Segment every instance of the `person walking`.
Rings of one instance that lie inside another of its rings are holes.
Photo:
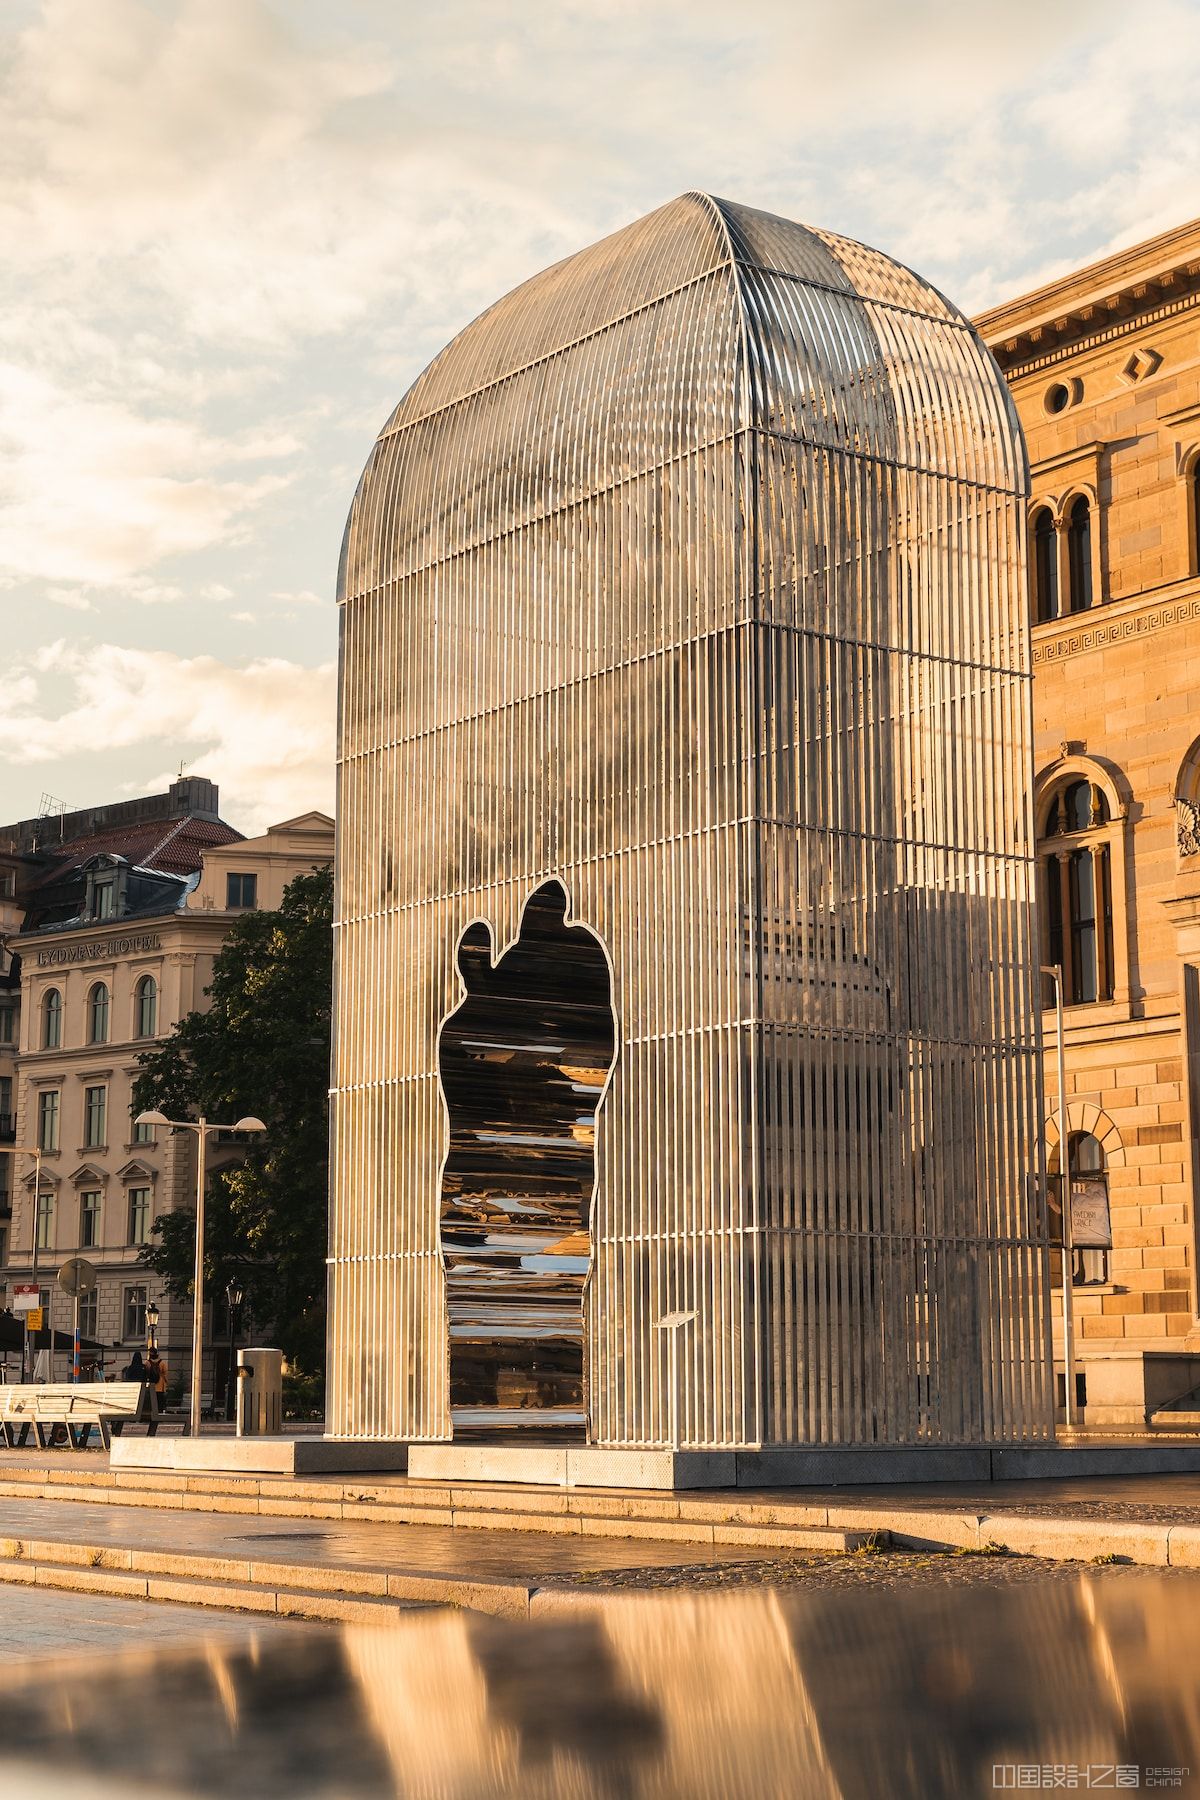
[[[165,1398],[169,1377],[169,1367],[161,1355],[156,1345],[149,1352],[147,1367],[147,1376],[151,1383],[154,1397],[154,1411],[160,1415],[165,1405]]]

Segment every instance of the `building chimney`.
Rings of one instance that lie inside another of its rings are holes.
[[[219,816],[218,808],[219,792],[217,785],[204,777],[181,777],[172,783],[168,791],[170,817],[194,816],[216,820]]]

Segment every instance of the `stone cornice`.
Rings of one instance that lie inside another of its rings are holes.
[[[1033,628],[1032,662],[1035,668],[1070,656],[1138,638],[1171,626],[1200,623],[1200,592],[1195,579],[1116,601]]]
[[[1107,442],[1102,440],[1094,440],[1035,462],[1031,460],[1031,474],[1037,476],[1045,475],[1073,464],[1085,463],[1092,467],[1097,464],[1101,455],[1108,447]]]
[[[1193,221],[979,315],[974,323],[1005,373],[1030,371],[1048,366],[1086,343],[1099,343],[1163,319],[1194,305],[1200,290],[1200,221]]]

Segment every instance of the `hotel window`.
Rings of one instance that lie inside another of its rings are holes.
[[[54,1195],[44,1191],[38,1195],[36,1213],[36,1230],[37,1246],[39,1250],[50,1250],[53,1245]]]
[[[133,1144],[142,1145],[155,1143],[155,1129],[152,1123],[135,1120],[133,1124],[132,1139]]]
[[[101,921],[113,918],[115,911],[115,885],[113,877],[103,880],[94,882],[92,893],[92,918]]]
[[[129,1227],[128,1242],[132,1245],[144,1245],[150,1241],[150,1223],[151,1191],[148,1186],[129,1189]]]
[[[1090,608],[1092,603],[1091,509],[1087,499],[1080,495],[1070,505],[1066,515],[1068,600],[1068,610],[1073,613]]]
[[[1031,553],[1031,581],[1035,620],[1042,623],[1059,617],[1057,538],[1053,516],[1049,507],[1042,507],[1033,516],[1030,531]]]
[[[81,1337],[95,1340],[98,1335],[98,1290],[94,1288],[88,1293],[79,1297],[79,1328]]]
[[[47,1049],[61,1048],[62,1030],[62,999],[60,991],[55,988],[49,988],[42,1001],[43,1028],[42,1033],[42,1048]]]
[[[137,1037],[153,1037],[157,1031],[158,1007],[158,986],[153,976],[147,975],[138,980],[135,992],[135,1008],[136,1012],[135,1033]]]
[[[93,1248],[98,1245],[101,1204],[101,1194],[99,1190],[87,1190],[80,1194],[80,1248]]]
[[[0,1044],[10,1045],[14,1042],[16,1023],[16,1008],[11,1005],[0,1005]]]
[[[1047,962],[1062,966],[1065,1005],[1111,1000],[1113,993],[1113,930],[1110,815],[1107,799],[1099,787],[1085,779],[1070,779],[1052,793],[1039,846],[1043,891]]]
[[[145,1340],[146,1332],[147,1287],[143,1285],[127,1286],[124,1290],[123,1322],[125,1339]]]
[[[106,1145],[107,1088],[102,1085],[86,1087],[84,1096],[85,1148],[100,1148]]]
[[[59,1147],[60,1117],[60,1093],[55,1088],[41,1091],[38,1097],[38,1144],[42,1151],[57,1151]]]
[[[229,873],[227,877],[227,909],[251,909],[256,907],[257,876],[253,873]]]
[[[90,990],[88,1002],[88,1042],[94,1044],[102,1044],[108,1042],[109,1032],[109,991],[105,983],[97,982]]]
[[[12,1089],[13,1085],[11,1076],[0,1077],[0,1140],[11,1137],[14,1131],[15,1123],[13,1112]]]

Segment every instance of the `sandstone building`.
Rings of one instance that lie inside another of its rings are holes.
[[[1029,519],[1042,962],[1064,964],[1071,1169],[1111,1201],[1111,1249],[1090,1248],[1073,1259],[1079,1385],[1089,1423],[1129,1422],[1200,1381],[1200,1368],[1166,1355],[1200,1349],[1197,1321],[1197,1125],[1200,1118],[1200,221],[1096,263],[991,311],[976,322],[1007,378],[1028,440],[1032,480]],[[1056,1113],[1053,1012],[1046,1012],[1046,1108]],[[1047,1133],[1052,1175],[1058,1168],[1058,1133],[1053,1120]]]

